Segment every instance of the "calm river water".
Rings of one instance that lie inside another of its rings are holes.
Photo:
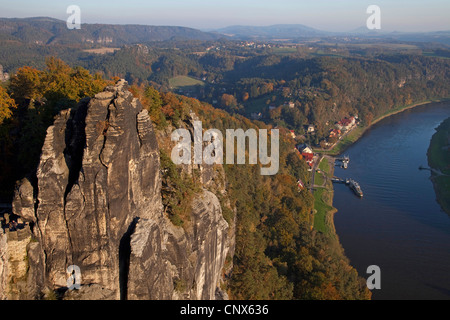
[[[378,265],[381,270],[381,290],[372,289],[373,299],[450,299],[450,216],[443,211],[438,204],[428,170],[417,170],[420,165],[428,166],[426,153],[432,136],[437,126],[450,115],[450,103],[416,107],[385,119],[376,124],[357,142],[344,152],[350,159],[349,167],[345,170],[336,166],[335,176],[342,178],[352,178],[359,182],[365,195],[361,200],[345,185],[335,184],[334,206],[339,210],[334,217],[337,234],[351,263],[365,279],[371,274],[365,273],[369,265]]]

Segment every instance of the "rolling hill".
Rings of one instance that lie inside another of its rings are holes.
[[[17,40],[29,43],[50,45],[61,44],[97,44],[113,46],[155,41],[161,41],[173,39],[192,40],[214,40],[224,36],[222,35],[205,32],[191,28],[175,26],[160,26],[138,25],[129,24],[125,25],[111,24],[82,24],[80,29],[68,29],[65,21],[47,17],[37,17],[33,18],[0,18],[0,37],[12,40]]]

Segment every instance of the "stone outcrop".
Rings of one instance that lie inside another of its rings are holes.
[[[8,249],[7,237],[5,233],[1,227],[0,229],[0,300],[6,300],[8,297],[7,293],[8,291],[7,285],[8,285]]]
[[[43,286],[42,270],[36,270],[36,264],[29,265],[29,257],[34,261],[39,262],[40,256],[39,247],[39,243],[32,241],[32,235],[29,229],[20,229],[12,231],[7,228],[4,230],[0,228],[0,299],[35,299],[40,297],[40,292],[37,291],[38,285]]]
[[[223,219],[219,201],[213,193],[205,191],[195,199],[192,205],[192,226],[189,230],[174,226],[164,214],[162,205],[159,148],[149,114],[127,89],[127,83],[123,79],[114,86],[109,87],[91,99],[84,99],[75,109],[62,111],[47,132],[36,174],[36,184],[24,179],[18,183],[12,211],[24,220],[32,232],[33,241],[29,240],[25,252],[29,266],[27,277],[36,279],[27,284],[28,297],[36,297],[49,289],[64,292],[67,288],[69,275],[66,269],[72,265],[80,267],[81,290],[68,291],[64,296],[70,299],[214,299],[221,276],[224,263],[231,244],[228,223]],[[0,281],[2,275],[0,263]]]
[[[150,219],[143,219],[137,222],[136,229],[131,238],[130,270],[129,274],[128,285],[134,288],[127,298],[134,299],[141,299],[147,297],[154,299],[215,299],[216,291],[221,275],[222,270],[229,247],[228,225],[222,216],[220,204],[216,196],[208,191],[204,191],[202,195],[195,199],[193,205],[193,233],[187,234],[180,228],[174,228],[166,223],[166,227],[162,224]],[[168,291],[167,286],[174,289]]]
[[[4,72],[3,67],[4,66],[0,65],[0,82],[4,82],[9,80],[10,77],[8,73]]]

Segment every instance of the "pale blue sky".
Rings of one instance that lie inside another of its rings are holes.
[[[209,28],[217,28],[233,25],[301,24],[328,31],[348,31],[366,25],[366,21],[369,15],[365,12],[368,6],[374,4],[379,6],[381,10],[381,28],[386,31],[421,31],[450,30],[450,0],[292,0],[135,0],[18,0],[10,1],[0,0],[0,17],[19,17],[48,16],[65,20],[69,16],[66,12],[67,6],[76,4],[81,8],[81,23],[90,23],[146,24],[151,25],[177,25],[204,29]]]

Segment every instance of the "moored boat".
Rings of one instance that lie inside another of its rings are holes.
[[[363,193],[361,188],[359,184],[355,181],[352,179],[349,180],[349,185],[350,187],[355,193],[357,195],[360,197],[363,197]]]

